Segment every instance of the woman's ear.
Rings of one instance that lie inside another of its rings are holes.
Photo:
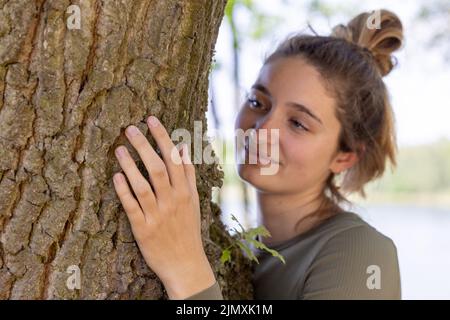
[[[343,151],[339,151],[335,156],[331,163],[330,168],[330,169],[333,173],[338,174],[350,168],[358,162],[360,157],[359,158],[358,154],[363,154],[365,150],[365,146],[361,143],[358,147],[360,151],[359,153],[354,151],[345,152]]]

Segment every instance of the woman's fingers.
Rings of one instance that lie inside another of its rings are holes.
[[[124,146],[121,146],[116,149],[116,155],[119,161],[120,165],[124,171],[139,202],[146,217],[152,213],[155,209],[156,205],[156,199],[154,195],[150,185],[147,181],[142,175],[136,165],[134,161]]]
[[[143,213],[138,203],[131,192],[129,188],[124,175],[120,173],[116,173],[113,177],[114,186],[117,194],[119,198],[131,224],[134,230],[138,230],[138,226],[139,226],[145,223],[145,218]]]
[[[172,187],[180,186],[186,183],[186,179],[184,174],[184,170],[181,158],[178,152],[166,130],[161,124],[157,118],[153,116],[151,116],[147,119],[147,123],[151,133],[157,143],[163,157],[170,179]]]
[[[164,163],[152,147],[146,137],[141,133],[137,127],[133,126],[129,126],[125,132],[129,141],[137,151],[145,166],[149,174],[150,181],[155,191],[157,198],[163,198],[169,195],[171,187],[166,167]]]
[[[182,148],[180,153],[182,158],[185,175],[187,179],[191,192],[193,196],[197,194],[198,190],[197,192],[196,177],[195,168],[191,161],[189,149],[187,144],[183,144]]]

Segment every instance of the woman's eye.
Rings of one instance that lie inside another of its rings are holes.
[[[308,129],[300,122],[296,120],[292,119],[293,120],[290,120],[294,127],[297,128],[302,129],[308,131]]]
[[[255,99],[249,98],[247,99],[248,103],[253,107],[251,108],[258,108],[262,107],[261,103]]]

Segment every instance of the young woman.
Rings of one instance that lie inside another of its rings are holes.
[[[295,35],[285,40],[265,61],[247,99],[236,118],[236,128],[245,130],[278,129],[278,160],[279,169],[272,175],[260,175],[263,162],[238,164],[238,175],[256,189],[259,222],[269,230],[273,237],[261,239],[265,244],[281,253],[286,258],[286,265],[265,252],[257,252],[261,263],[255,266],[253,281],[256,299],[401,299],[401,294],[397,250],[392,240],[380,233],[354,213],[343,209],[342,204],[347,201],[343,193],[359,192],[364,196],[364,185],[382,175],[389,160],[395,166],[396,143],[393,115],[383,78],[393,67],[391,54],[401,46],[403,38],[401,22],[395,14],[386,10],[373,13],[362,13],[348,23],[334,28],[330,36]],[[186,150],[171,156],[174,146],[168,134],[155,117],[149,117],[148,126],[162,152],[162,160],[135,126],[126,129],[127,136],[140,155],[149,173],[151,182],[143,177],[124,147],[118,147],[116,154],[137,199],[132,194],[123,174],[114,174],[114,184],[121,202],[129,218],[136,241],[148,265],[161,279],[171,299],[222,299],[221,291],[203,249],[200,231],[200,209],[194,170]],[[378,26],[368,20],[378,13]]]

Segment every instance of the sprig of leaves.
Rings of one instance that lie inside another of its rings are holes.
[[[237,230],[236,228],[231,228],[236,232],[237,238],[233,240],[232,244],[230,245],[222,251],[222,254],[220,259],[223,264],[231,261],[231,249],[236,246],[245,252],[248,258],[253,261],[259,263],[258,259],[247,244],[248,243],[252,244],[254,247],[268,252],[285,264],[285,260],[283,256],[275,250],[269,248],[263,243],[256,239],[257,236],[264,237],[270,237],[271,235],[269,231],[263,226],[260,226],[246,230],[234,215],[232,215],[232,220],[236,222],[241,230]]]

